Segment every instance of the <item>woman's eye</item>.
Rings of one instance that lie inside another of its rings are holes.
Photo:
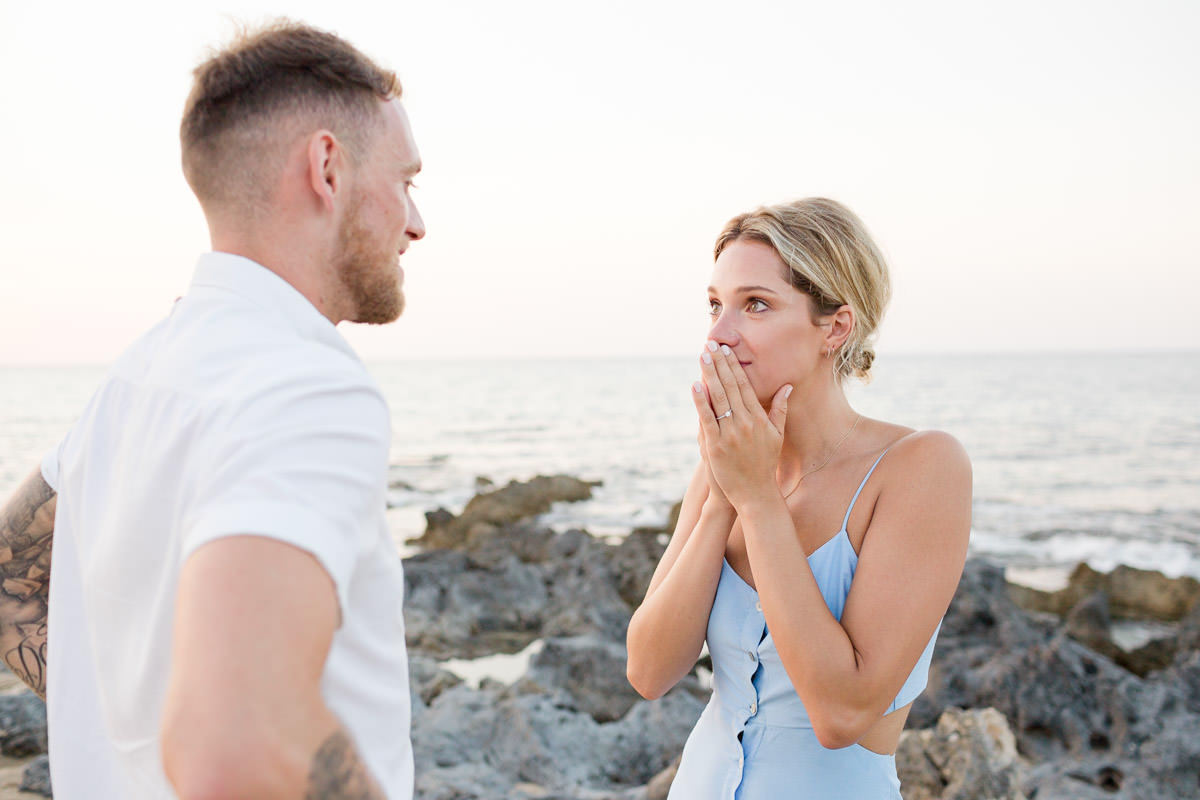
[[[753,298],[748,301],[747,306],[748,310],[755,312],[759,312],[767,310],[768,308],[767,304],[762,300],[757,298]]]
[[[714,300],[709,300],[709,312],[711,316],[715,316],[720,313],[721,307],[719,303]]]

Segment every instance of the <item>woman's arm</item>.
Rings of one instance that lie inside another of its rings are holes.
[[[948,606],[963,570],[970,524],[971,469],[964,451],[954,438],[936,431],[911,436],[888,452],[887,479],[876,501],[840,624],[831,616],[810,570],[787,509],[752,501],[740,509],[750,563],[757,583],[765,617],[788,675],[805,705],[819,738],[826,747],[842,747],[854,743],[884,714],[906,680]]]
[[[745,400],[744,374],[736,361],[716,354],[713,379],[723,384],[734,417],[721,425],[719,446],[710,448],[710,460],[718,481],[737,510],[766,621],[792,683],[805,704],[818,738],[827,748],[854,744],[885,712],[915,664],[951,600],[964,564],[970,523],[971,471],[965,452],[950,435],[934,432],[912,435],[893,447],[877,475],[884,480],[864,539],[855,577],[840,623],[830,614],[810,569],[787,506],[774,485],[747,479],[745,466],[763,458],[760,452],[772,438],[765,425],[782,432],[782,420],[768,419],[756,402]]]
[[[627,635],[627,677],[638,693],[650,700],[662,696],[692,668],[700,654],[705,638],[708,620],[720,575],[728,534],[734,520],[732,508],[723,498],[710,496],[708,470],[703,461],[697,469],[686,492],[674,534],[652,578],[646,597],[631,619]]]

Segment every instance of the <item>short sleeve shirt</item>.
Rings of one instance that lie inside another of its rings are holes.
[[[57,797],[173,798],[160,764],[158,728],[169,670],[174,603],[179,570],[189,554],[210,541],[232,535],[260,535],[288,543],[313,554],[333,580],[342,616],[321,681],[324,700],[352,734],[368,766],[393,798],[410,798],[413,780],[409,694],[402,613],[403,579],[399,557],[385,521],[387,468],[390,433],[388,408],[380,390],[334,326],[288,283],[254,261],[214,252],[200,258],[191,287],[168,316],[122,354],[66,438],[43,459],[43,476],[58,493],[50,601],[47,689],[52,777]]]

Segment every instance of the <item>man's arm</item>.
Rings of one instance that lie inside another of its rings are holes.
[[[382,800],[385,796],[363,763],[353,739],[324,703],[320,691],[321,676],[340,614],[334,583],[319,562],[309,553],[282,541],[256,536],[231,536],[203,544],[184,562],[178,587],[171,675],[161,728],[164,770],[181,798],[281,798]]]
[[[35,469],[0,509],[0,656],[11,671],[44,700],[46,687],[46,650],[49,583],[57,494],[44,480],[39,469]]]

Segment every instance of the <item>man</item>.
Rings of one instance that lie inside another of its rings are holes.
[[[343,320],[389,323],[403,310],[399,256],[425,229],[408,192],[420,164],[395,77],[331,34],[293,23],[281,23],[240,38],[198,68],[181,126],[183,170],[206,215],[214,252],[201,256],[191,287],[166,318],[123,353],[73,428],[0,511],[0,652],[8,666],[48,700],[52,778],[57,798],[408,798],[413,781],[400,562],[384,521],[390,415],[382,394],[334,326]]]

